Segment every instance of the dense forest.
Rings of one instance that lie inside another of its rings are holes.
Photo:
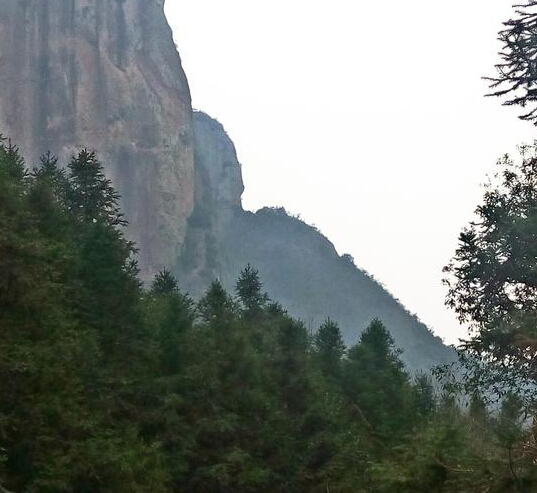
[[[537,485],[536,456],[524,402],[510,393],[494,411],[477,391],[463,399],[454,384],[434,385],[431,375],[406,373],[389,331],[379,320],[372,320],[355,346],[346,349],[337,323],[328,319],[312,334],[265,293],[256,269],[247,265],[238,276],[235,293],[227,293],[216,280],[197,304],[177,289],[177,282],[167,270],[158,274],[147,290],[138,282],[134,245],[125,238],[117,196],[94,153],[82,151],[63,169],[51,155],[45,155],[37,169],[27,169],[15,146],[4,141],[0,147],[0,455],[1,491],[50,493],[147,492],[392,492],[530,491]]]
[[[285,307],[270,297],[255,266],[244,265],[231,293],[216,279],[197,302],[179,289],[179,281],[168,270],[160,271],[148,285],[140,283],[135,245],[127,238],[118,196],[95,152],[84,149],[63,164],[48,152],[39,163],[26,163],[10,140],[0,139],[0,493],[234,493],[238,492],[407,493],[529,493],[537,491],[537,144],[522,146],[518,157],[504,157],[476,212],[475,220],[461,232],[457,251],[445,270],[448,304],[471,329],[470,338],[461,345],[459,363],[430,369],[430,373],[408,371],[391,334],[399,329],[373,317],[366,328],[356,326],[356,344],[347,348],[338,322],[329,318],[313,329],[287,312]],[[524,109],[522,119],[537,123],[537,43],[535,39],[537,0],[520,7],[499,35],[505,45],[497,76],[491,78],[492,94]]]

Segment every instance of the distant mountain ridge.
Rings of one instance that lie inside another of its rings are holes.
[[[380,284],[364,271],[358,268],[350,256],[338,254],[333,244],[317,229],[286,213],[284,209],[264,208],[254,213],[246,211],[241,207],[240,196],[244,190],[241,172],[234,145],[222,125],[205,114],[197,111],[194,115],[195,143],[195,166],[198,185],[194,212],[189,221],[186,243],[178,268],[184,287],[196,295],[214,278],[219,278],[231,292],[238,273],[248,262],[258,269],[267,293],[314,330],[329,316],[341,325],[347,344],[355,344],[362,330],[376,317],[380,318],[393,334],[397,345],[404,349],[403,358],[412,369],[427,369],[435,365],[453,360],[453,350],[448,348]]]

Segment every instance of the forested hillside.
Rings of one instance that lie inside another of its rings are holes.
[[[245,212],[239,201],[243,186],[234,146],[218,123],[201,113],[192,120],[189,89],[163,15],[163,0],[83,2],[0,0],[6,8],[0,17],[1,50],[0,123],[10,126],[31,152],[27,163],[13,142],[0,137],[0,493],[535,493],[537,487],[537,144],[520,146],[519,155],[502,157],[471,223],[461,231],[458,247],[444,271],[448,305],[472,330],[459,349],[459,363],[415,371],[450,359],[452,353],[370,276],[356,267],[350,256],[340,256],[320,232],[279,208]],[[523,107],[521,118],[537,124],[537,0],[526,0],[499,34],[504,45],[496,76],[490,78],[492,95],[503,97],[506,105]],[[37,160],[38,143],[52,144],[61,153],[61,163],[49,152]],[[66,158],[85,136],[104,149],[81,150]],[[135,220],[134,237],[120,207],[122,202]],[[77,73],[75,60],[92,61]],[[127,194],[122,200],[108,176]],[[192,286],[195,300],[179,287]],[[139,235],[142,251],[130,240]]]
[[[427,370],[456,359],[455,352],[449,348],[412,314],[381,285],[366,272],[358,268],[351,256],[340,256],[330,241],[315,228],[288,214],[282,209],[265,208],[253,213],[246,212],[236,215],[225,235],[224,248],[229,262],[225,278],[228,285],[232,285],[233,275],[240,270],[242,264],[247,261],[258,268],[270,293],[277,293],[278,298],[292,314],[304,320],[308,327],[315,328],[327,315],[339,321],[345,341],[349,344],[355,343],[372,318],[378,317],[391,328],[395,341],[404,351],[402,358],[412,370]]]
[[[534,451],[526,447],[531,437],[519,402],[514,395],[505,400],[500,412],[490,415],[478,393],[472,395],[468,409],[459,408],[456,393],[435,391],[430,376],[409,377],[388,329],[378,320],[372,320],[356,345],[346,349],[337,322],[327,319],[312,333],[265,293],[257,271],[249,265],[242,270],[233,293],[227,293],[218,282],[213,282],[197,305],[177,289],[177,282],[167,270],[159,273],[148,289],[142,289],[133,258],[136,246],[126,240],[117,196],[94,153],[82,151],[63,168],[48,154],[36,169],[27,169],[15,147],[3,143],[0,148],[0,489],[16,493],[321,492],[416,493],[476,491],[533,491],[537,483]]]

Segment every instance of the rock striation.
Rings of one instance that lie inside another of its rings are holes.
[[[0,132],[17,142],[29,164],[36,163],[40,155],[50,150],[64,161],[81,146],[96,149],[122,199],[122,207],[130,224],[129,235],[140,247],[139,260],[142,277],[147,278],[157,270],[174,263],[184,244],[187,221],[194,207],[194,151],[191,100],[189,87],[163,11],[164,0],[0,0]]]

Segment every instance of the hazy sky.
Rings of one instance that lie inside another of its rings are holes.
[[[492,74],[499,47],[496,37],[502,21],[510,17],[514,0],[452,0],[448,2],[425,0],[323,0],[168,0],[166,9],[190,84],[194,105],[221,121],[236,144],[246,186],[243,202],[247,209],[256,210],[263,206],[282,206],[316,226],[333,241],[340,253],[351,253],[359,266],[366,269],[447,342],[453,343],[466,332],[444,306],[445,288],[441,285],[442,268],[454,254],[459,232],[469,220],[483,193],[481,186],[500,154],[513,151],[518,143],[533,140],[537,133],[531,124],[518,121],[515,110],[503,108],[498,100],[483,97],[487,87],[480,76]]]

